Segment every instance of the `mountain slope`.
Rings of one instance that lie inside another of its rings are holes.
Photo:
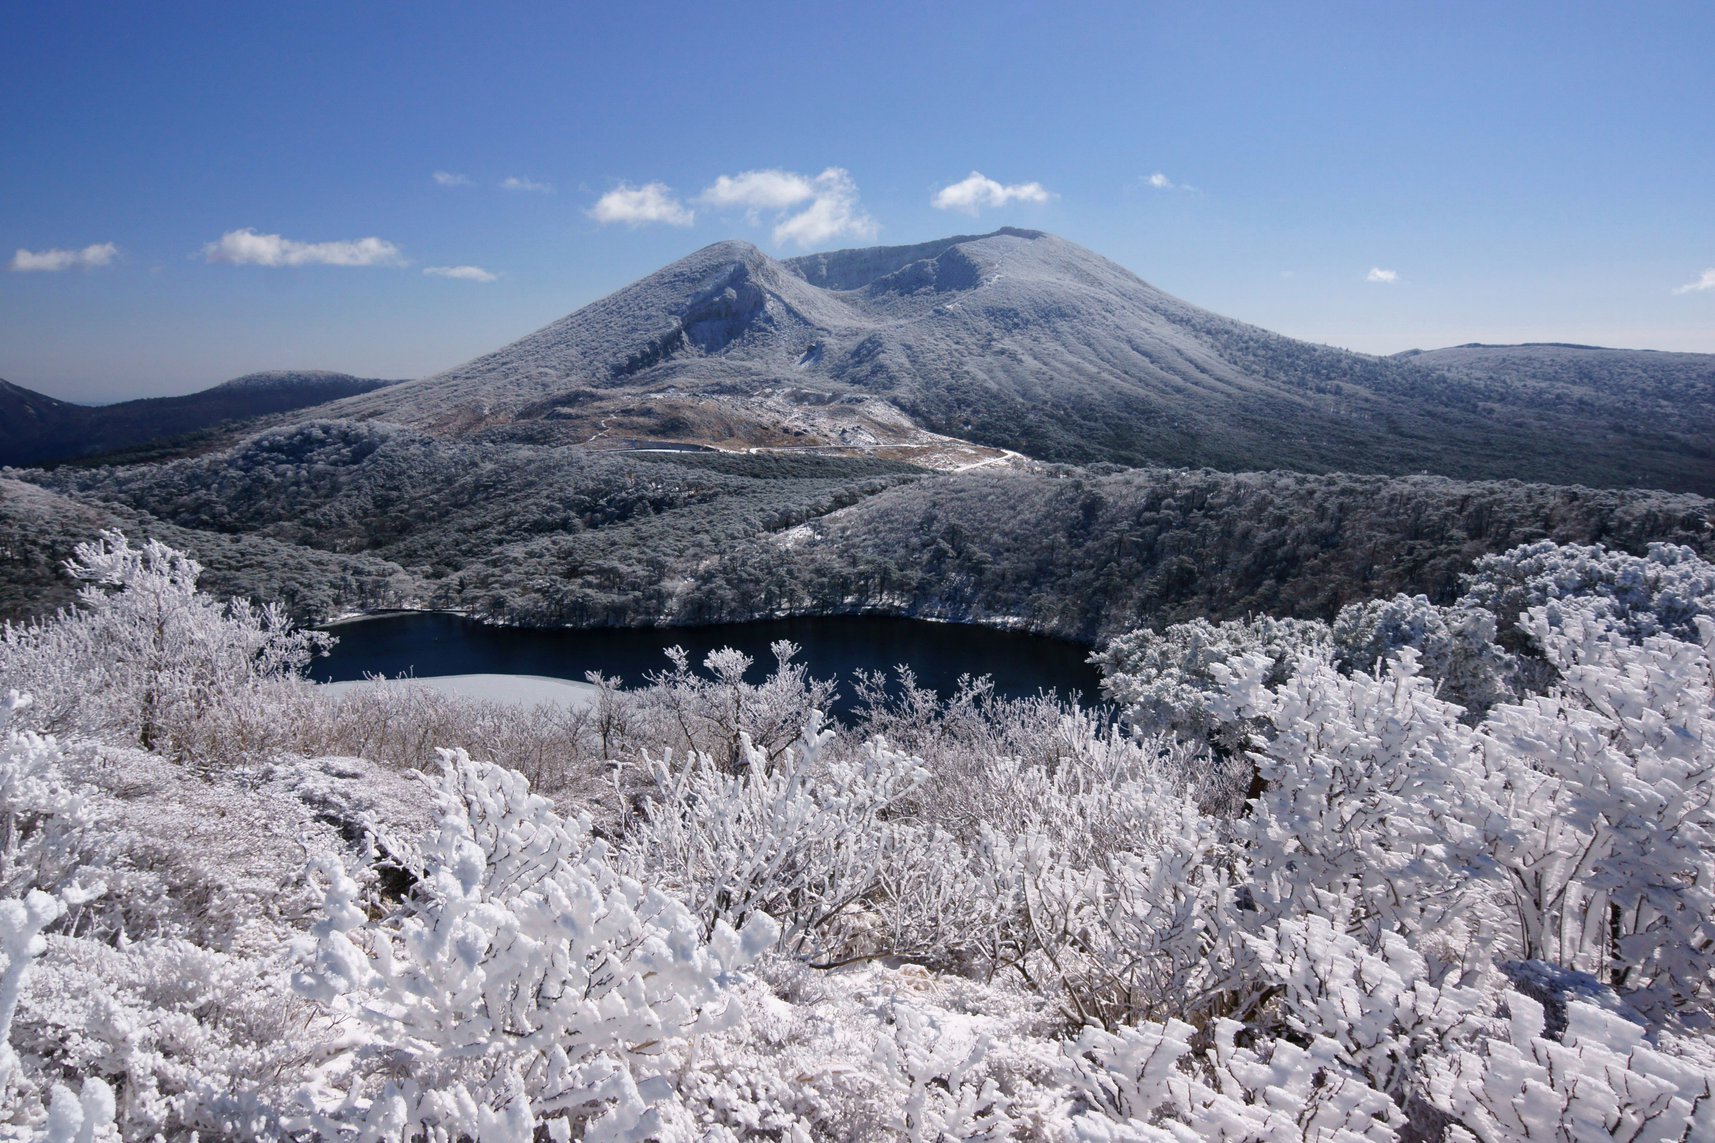
[[[0,380],[0,465],[22,466],[53,463],[128,449],[233,422],[304,409],[395,383],[322,371],[275,371],[249,374],[196,393],[173,397],[141,399],[103,406],[81,406],[61,401]]]
[[[1060,461],[1408,473],[1715,491],[1715,474],[1667,416],[1648,411],[1622,433],[1590,420],[1577,407],[1542,407],[1526,384],[1303,343],[1199,309],[1164,293],[1088,250],[1038,231],[1007,230],[910,246],[841,251],[778,261],[738,241],[712,245],[511,345],[437,376],[335,404],[326,414],[398,420],[433,431],[602,447],[667,440],[726,446],[905,448],[951,437]]]
[[[1513,390],[1540,406],[1642,427],[1677,421],[1685,436],[1702,440],[1707,457],[1715,446],[1715,354],[1618,349],[1551,343],[1491,345],[1473,343],[1444,349],[1407,351],[1396,358],[1437,370],[1469,383]]]

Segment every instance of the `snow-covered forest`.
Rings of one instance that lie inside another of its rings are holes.
[[[1715,1130],[1715,570],[1687,548],[1657,544],[1646,556],[1541,542],[1477,560],[1451,605],[1407,595],[1349,604],[1332,620],[1202,620],[1120,636],[1101,655],[1111,711],[992,699],[977,679],[949,701],[909,684],[895,698],[869,677],[852,726],[824,719],[830,691],[780,645],[773,677],[750,686],[735,653],[668,661],[646,687],[623,691],[604,679],[588,708],[518,710],[410,689],[329,697],[299,677],[323,637],[293,629],[280,608],[221,602],[197,591],[198,564],[173,549],[108,533],[79,547],[69,569],[84,585],[76,608],[0,634],[0,1139],[216,1138],[455,1139],[1708,1140]]]

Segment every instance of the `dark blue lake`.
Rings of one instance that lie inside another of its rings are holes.
[[[700,627],[603,629],[533,629],[491,626],[447,613],[416,612],[382,615],[328,628],[340,639],[330,656],[316,660],[309,672],[318,681],[355,681],[370,673],[426,677],[483,673],[538,675],[582,681],[587,671],[599,671],[629,686],[644,684],[646,674],[668,669],[667,647],[684,646],[696,666],[709,651],[729,646],[752,657],[751,681],[760,681],[775,662],[769,645],[783,638],[801,647],[799,658],[817,678],[837,678],[841,691],[833,713],[850,713],[851,673],[859,669],[889,671],[898,664],[910,665],[920,683],[945,696],[952,694],[960,674],[991,675],[998,695],[1025,698],[1047,689],[1090,706],[1099,701],[1099,673],[1087,663],[1088,647],[1057,639],[972,626],[873,616],[808,617]]]

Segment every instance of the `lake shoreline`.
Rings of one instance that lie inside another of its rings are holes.
[[[1045,690],[1090,707],[1100,703],[1100,680],[1086,645],[1018,630],[891,616],[797,616],[743,623],[669,627],[544,628],[494,624],[457,611],[397,609],[323,627],[339,639],[329,654],[311,663],[309,674],[317,682],[354,682],[369,676],[432,678],[479,675],[550,678],[581,684],[594,671],[625,686],[643,685],[674,668],[665,651],[680,646],[694,671],[717,649],[731,647],[751,659],[746,681],[759,685],[776,667],[775,645],[783,641],[798,648],[792,661],[816,678],[832,679],[840,689],[839,709],[853,710],[859,672],[883,675],[893,693],[902,693],[898,667],[907,667],[916,684],[949,699],[959,689],[962,677],[991,679],[994,695],[1007,698],[1031,697]]]

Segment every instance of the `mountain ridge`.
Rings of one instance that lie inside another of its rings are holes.
[[[1541,386],[1517,371],[1439,366],[1430,350],[1405,358],[1375,357],[1303,342],[1195,307],[1093,252],[1041,231],[1005,229],[908,245],[840,250],[777,260],[742,240],[714,243],[491,353],[431,376],[329,405],[325,415],[396,420],[425,430],[604,448],[686,443],[725,448],[811,448],[879,451],[898,460],[964,442],[1052,461],[1390,473],[1429,471],[1471,480],[1500,478],[1715,492],[1708,444],[1661,409],[1645,409],[1610,423],[1586,423],[1587,400],[1538,405]]]
[[[369,392],[398,382],[324,371],[277,371],[246,374],[192,394],[138,399],[91,407],[66,402],[0,379],[0,465],[25,466],[57,463],[106,455],[273,414],[296,412],[358,393]]]

